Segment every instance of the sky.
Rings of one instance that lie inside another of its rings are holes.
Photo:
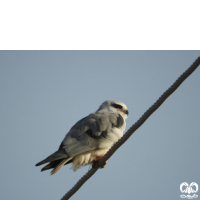
[[[80,119],[97,110],[101,103],[106,100],[119,100],[125,103],[129,109],[126,130],[136,122],[142,115],[200,55],[200,51],[0,51],[0,144],[0,187],[1,199],[7,200],[14,199],[26,200],[45,199],[53,200],[62,198],[73,186],[91,167],[86,166],[73,173],[69,165],[65,166],[54,175],[50,176],[50,171],[40,172],[41,167],[35,167],[35,164],[57,150],[66,133]],[[194,182],[200,185],[199,169],[200,137],[200,94],[199,90],[200,80],[200,70],[198,67],[183,83],[163,104],[113,155],[109,160],[105,168],[97,171],[80,189],[71,199],[119,200],[124,199],[150,200],[159,199],[181,199],[180,185],[183,181],[189,183]],[[196,194],[200,196],[200,191]]]

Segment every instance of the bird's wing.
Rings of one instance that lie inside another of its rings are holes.
[[[102,141],[106,139],[109,133],[113,131],[113,128],[120,128],[124,125],[125,121],[124,120],[120,114],[106,111],[104,112],[100,111],[102,112],[99,112],[93,113],[77,122],[70,130],[65,137],[60,146],[60,149],[64,149],[69,156],[72,157],[77,155],[81,153],[92,151],[98,149],[101,142]]]

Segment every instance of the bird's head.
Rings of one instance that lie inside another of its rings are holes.
[[[128,110],[127,106],[123,103],[119,101],[112,100],[108,100],[104,102],[103,102],[99,108],[98,111],[102,110],[106,110],[119,113],[124,119],[126,119],[129,113]]]

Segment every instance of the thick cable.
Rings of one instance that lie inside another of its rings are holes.
[[[166,90],[154,104],[144,113],[134,125],[132,125],[120,140],[106,153],[102,159],[97,162],[97,166],[94,170],[94,168],[92,168],[75,184],[72,189],[67,192],[63,197],[61,200],[66,200],[70,198],[73,194],[75,194],[82,185],[99,169],[99,167],[103,166],[103,165],[107,159],[108,160],[117,149],[134,133],[148,118],[154,111],[158,109],[167,98],[180,86],[185,79],[191,75],[200,64],[200,57],[198,57],[190,67],[174,82],[170,88]]]

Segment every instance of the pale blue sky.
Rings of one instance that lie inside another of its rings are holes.
[[[85,174],[89,167],[83,167],[75,173],[70,169],[70,165],[64,167],[52,177],[49,171],[40,173],[41,167],[35,167],[35,164],[55,151],[70,128],[80,119],[97,110],[100,104],[107,99],[123,101],[129,108],[129,116],[127,120],[127,130],[194,61],[200,55],[200,51],[0,51],[0,95],[1,99],[0,108],[0,159],[0,183],[1,199],[6,200],[16,199],[25,200],[45,199],[52,200],[59,199]],[[105,169],[99,170],[71,199],[111,200],[134,199],[140,200],[147,199],[153,200],[158,199],[180,199],[180,183],[185,182],[196,182],[200,185],[199,171],[200,167],[199,155],[200,151],[200,94],[199,90],[200,82],[200,69],[198,68],[133,135],[110,159]]]

